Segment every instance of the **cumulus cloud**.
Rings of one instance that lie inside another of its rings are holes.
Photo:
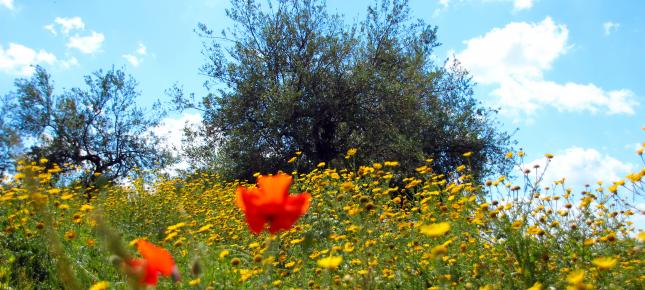
[[[634,107],[638,105],[633,92],[627,89],[605,90],[593,84],[579,84],[570,82],[562,84],[544,79],[544,72],[550,70],[554,61],[566,53],[571,46],[568,43],[568,28],[564,25],[555,23],[549,16],[539,23],[513,22],[501,28],[495,28],[484,35],[465,41],[466,48],[455,56],[472,74],[475,80],[480,83],[492,85],[497,87],[492,94],[498,97],[499,104],[505,112],[513,114],[523,113],[530,115],[540,108],[547,106],[555,107],[560,111],[578,111],[601,112],[608,114],[634,114]]]
[[[75,16],[77,17],[71,17],[67,18],[63,17],[56,17],[53,23],[44,26],[44,29],[52,33],[55,37],[58,33],[57,28],[56,30],[57,26],[64,35],[68,35],[71,31],[78,30],[82,31],[85,27],[85,24],[81,17]]]
[[[45,25],[43,28],[51,33],[55,36],[57,35],[57,32],[53,24],[47,24],[49,25]]]
[[[13,0],[0,0],[0,6],[4,6],[6,8],[10,10],[12,10],[14,9]]]
[[[534,4],[535,0],[470,0],[470,2],[477,1],[486,3],[489,2],[505,2],[507,3],[512,2],[514,10],[526,10],[532,8]],[[447,8],[450,4],[455,2],[459,3],[469,1],[467,0],[438,0],[438,2],[442,7],[436,10],[435,9],[435,13],[441,12],[441,8]]]
[[[143,62],[143,56],[147,55],[147,50],[146,46],[142,43],[140,42],[137,49],[132,53],[122,55],[122,57],[128,61],[132,66],[137,67]]]
[[[140,42],[138,45],[138,47],[136,51],[138,54],[143,56],[147,54],[147,50],[146,46],[142,43]]]
[[[55,55],[42,49],[36,51],[36,50],[20,44],[10,43],[7,49],[0,45],[0,71],[21,76],[27,76],[33,73],[34,69],[31,65],[44,64],[51,64],[55,63],[57,59]]]
[[[58,17],[55,18],[54,22],[60,26],[61,28],[62,33],[67,34],[71,31],[76,30],[82,30],[85,28],[85,24],[81,18],[77,16],[77,17],[64,18]]]
[[[173,152],[173,156],[180,159],[178,163],[166,170],[166,172],[172,174],[178,170],[184,170],[190,167],[187,161],[180,158],[183,156],[182,141],[185,137],[184,132],[184,128],[187,127],[193,128],[200,125],[202,121],[201,115],[197,113],[186,113],[178,118],[169,117],[162,120],[159,125],[151,130],[155,135],[160,137],[162,141],[162,148],[166,149]]]
[[[532,8],[534,3],[533,2],[535,1],[531,0],[514,0],[513,5],[516,10],[523,10]]]
[[[140,65],[141,61],[136,55],[130,54],[125,54],[121,56],[128,61],[132,66],[137,67]]]
[[[591,148],[571,147],[555,154],[548,167],[544,175],[544,181],[543,185],[551,184],[555,181],[565,178],[567,184],[577,189],[583,188],[585,184],[593,185],[600,181],[606,184],[622,179],[635,168],[635,166],[621,161],[608,155],[601,153],[595,149]],[[546,164],[546,159],[542,158],[533,161],[522,167],[532,169],[535,164],[540,165],[540,172],[544,171]]]
[[[99,51],[105,39],[105,34],[94,31],[88,34],[84,33],[86,25],[82,18],[78,16],[73,17],[56,17],[53,23],[44,26],[44,29],[57,36],[59,32],[67,39],[66,47],[76,49],[82,53],[87,54],[92,54]],[[69,34],[72,32],[77,32],[72,35]]]
[[[620,26],[620,23],[613,22],[609,21],[603,23],[603,27],[604,33],[606,36],[610,35],[611,33],[617,31]]]
[[[68,69],[72,67],[80,65],[79,64],[78,59],[75,57],[71,56],[65,60],[60,61],[60,65],[65,69]]]
[[[467,66],[478,82],[486,84],[494,83],[520,76],[526,78],[541,78],[544,70],[550,69],[553,61],[558,57],[566,52],[568,48],[567,43],[568,31],[565,25],[556,25],[551,18],[547,17],[541,23],[531,24],[523,22],[513,22],[502,28],[495,28],[484,35],[465,41],[467,48],[457,55],[458,59]]]
[[[87,54],[92,54],[100,50],[102,44],[105,39],[105,37],[102,33],[98,33],[94,31],[89,35],[85,36],[76,35],[68,38],[67,47],[77,49],[81,52]]]

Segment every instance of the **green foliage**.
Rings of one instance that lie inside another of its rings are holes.
[[[150,118],[139,108],[135,104],[135,99],[139,96],[135,80],[120,70],[98,71],[91,75],[85,77],[86,88],[74,88],[59,95],[54,94],[54,86],[50,75],[41,67],[37,66],[34,75],[28,79],[22,78],[15,81],[15,91],[7,95],[2,109],[8,111],[1,124],[3,135],[1,152],[5,158],[11,157],[15,160],[22,153],[31,160],[46,158],[51,169],[55,164],[64,170],[71,169],[70,165],[78,166],[87,169],[87,173],[79,177],[86,182],[109,181],[127,175],[133,168],[148,168],[168,160],[167,153],[157,148],[159,140],[148,131],[158,123],[158,117]],[[15,149],[20,140],[35,140],[29,149],[17,153]]]
[[[434,169],[440,173],[465,162],[462,153],[474,151],[470,166],[481,176],[496,170],[508,168],[502,157],[509,144],[509,136],[495,129],[491,110],[484,108],[473,98],[471,78],[455,61],[435,63],[433,49],[438,46],[437,27],[410,20],[407,1],[383,1],[375,7],[369,7],[366,20],[357,24],[345,24],[340,15],[328,15],[321,1],[284,1],[269,2],[270,10],[253,1],[233,1],[227,14],[236,25],[218,36],[204,24],[199,25],[199,33],[205,40],[203,52],[207,60],[200,72],[209,77],[206,85],[212,92],[197,105],[190,105],[179,89],[175,93],[178,107],[197,108],[204,111],[204,126],[199,134],[207,140],[189,155],[196,160],[211,159],[218,160],[217,166],[229,177],[248,178],[254,172],[270,172],[284,167],[295,151],[303,151],[302,170],[310,169],[321,161],[339,160],[348,148],[360,147],[359,162],[389,159],[400,161],[408,170],[427,157],[435,158]]]

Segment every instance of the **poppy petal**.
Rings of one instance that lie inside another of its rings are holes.
[[[159,275],[159,270],[155,269],[148,264],[149,265],[145,268],[145,272],[141,280],[141,282],[151,286],[155,286],[157,284]]]
[[[292,182],[292,176],[284,173],[280,173],[270,176],[264,176],[262,175],[257,178],[257,184],[259,188],[262,193],[260,196],[260,202],[266,204],[272,203],[277,204],[282,204],[289,193],[289,188]]]
[[[148,270],[153,271],[157,271],[166,276],[171,275],[175,264],[171,254],[165,249],[157,246],[145,240],[139,240],[137,243],[137,248],[143,257],[147,261],[146,270],[146,276],[148,276]]]
[[[237,190],[236,191],[236,204],[241,210],[245,212],[246,210],[246,208],[244,200],[244,196],[246,191],[246,188],[242,186],[238,186]]]
[[[279,213],[275,215],[273,219],[271,220],[271,224],[269,228],[269,232],[273,234],[281,230],[286,230],[290,229],[301,216],[305,214],[309,206],[311,197],[308,193],[305,193],[293,196],[289,196],[282,209]]]
[[[250,229],[253,233],[257,234],[261,233],[264,228],[267,221],[267,217],[259,212],[256,208],[252,207],[247,210],[246,214],[246,218],[247,224],[248,224]]]
[[[304,192],[302,193],[297,195],[289,196],[287,199],[286,204],[285,206],[287,211],[292,211],[297,212],[301,215],[304,215],[307,211],[310,205],[311,197],[312,196],[308,193]]]

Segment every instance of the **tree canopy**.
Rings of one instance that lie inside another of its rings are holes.
[[[255,172],[270,172],[291,167],[286,162],[297,150],[302,152],[300,166],[311,169],[318,162],[338,160],[348,148],[359,147],[358,161],[398,160],[406,168],[413,168],[426,158],[434,158],[433,170],[441,172],[467,162],[464,153],[474,152],[468,161],[476,175],[481,176],[507,165],[502,157],[510,143],[508,135],[495,127],[493,110],[485,108],[474,98],[471,78],[456,60],[435,62],[434,48],[440,45],[437,39],[437,27],[410,20],[408,1],[386,0],[368,8],[366,20],[355,24],[345,24],[341,16],[327,14],[323,1],[309,0],[302,1],[290,0],[270,1],[267,8],[253,0],[232,2],[227,14],[235,24],[219,36],[204,24],[199,24],[198,31],[204,38],[204,54],[207,60],[200,71],[209,78],[205,85],[212,91],[196,106],[204,112],[204,127],[200,133],[208,141],[198,150],[193,151],[193,159],[214,158],[217,167],[230,177],[248,178]],[[178,104],[186,106],[186,99],[178,93]]]
[[[106,71],[100,70],[91,75],[85,77],[86,88],[74,88],[55,95],[53,81],[44,68],[36,65],[34,74],[29,78],[20,78],[15,81],[15,90],[6,96],[2,109],[7,113],[3,117],[3,133],[2,148],[4,158],[38,160],[46,157],[48,166],[57,165],[64,170],[82,167],[88,172],[80,177],[87,182],[95,179],[100,175],[105,180],[111,181],[127,175],[133,168],[148,168],[165,163],[169,155],[157,145],[159,141],[149,130],[158,123],[159,115],[148,117],[143,110],[135,105],[135,100],[139,95],[136,81],[122,71],[114,68]],[[19,144],[26,145],[27,149],[17,150]]]

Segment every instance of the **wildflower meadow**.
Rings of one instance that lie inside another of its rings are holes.
[[[473,289],[478,290],[645,289],[645,125],[645,57],[645,1],[471,0],[409,0],[49,1],[0,0],[0,290],[63,289],[79,290],[134,289],[364,289]]]
[[[429,166],[434,160],[428,159],[413,172],[401,172],[396,160],[360,165],[352,162],[357,150],[351,148],[345,157],[346,166],[335,168],[322,163],[310,172],[290,171],[256,174],[257,181],[224,180],[216,174],[200,172],[181,178],[137,178],[120,185],[105,185],[90,189],[73,184],[60,186],[59,167],[47,169],[48,159],[19,163],[15,177],[3,184],[0,193],[0,258],[0,286],[4,289],[119,289],[155,287],[159,289],[572,289],[642,289],[645,282],[644,251],[645,233],[634,228],[632,217],[644,214],[632,205],[632,197],[644,195],[644,168],[622,179],[583,188],[568,188],[566,178],[553,184],[542,184],[541,177],[547,168],[523,168],[523,151],[506,154],[518,165],[515,174],[481,182],[472,179],[468,164],[457,167],[450,176],[435,174]],[[299,155],[295,152],[290,164],[297,164]],[[96,192],[88,201],[87,190]],[[643,160],[641,147],[636,153]],[[552,155],[546,154],[547,167]]]

